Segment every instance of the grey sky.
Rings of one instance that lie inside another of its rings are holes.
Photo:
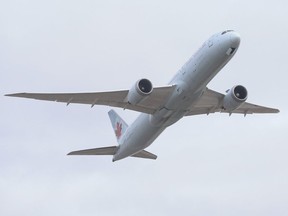
[[[174,74],[208,37],[217,32],[227,29],[233,29],[240,33],[242,41],[238,53],[208,86],[222,93],[236,84],[242,84],[248,89],[249,95],[248,101],[281,109],[278,115],[227,116],[219,114],[186,118],[166,130],[148,149],[159,156],[155,161],[130,158],[114,163],[111,157],[66,157],[69,151],[94,147],[115,145],[116,141],[107,114],[109,107],[91,107],[83,105],[69,105],[12,98],[0,97],[0,215],[71,215],[140,215],[274,215],[283,216],[288,214],[287,126],[288,118],[287,61],[288,39],[287,16],[288,1],[267,1],[148,1],[143,2],[127,1],[43,1],[27,0],[0,1],[0,95],[19,92],[76,92],[127,89],[138,79],[144,77],[150,79],[155,86],[166,84]],[[129,124],[136,118],[137,112],[116,110]]]

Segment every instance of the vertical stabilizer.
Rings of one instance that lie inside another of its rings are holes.
[[[127,123],[112,109],[108,113],[111,123],[115,133],[118,143],[122,136],[125,132],[128,127]]]

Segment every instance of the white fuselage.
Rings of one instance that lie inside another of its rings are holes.
[[[168,84],[176,86],[174,91],[166,102],[164,103],[162,108],[157,111],[152,115],[148,114],[140,114],[139,116],[126,131],[120,141],[119,149],[113,158],[113,161],[119,160],[132,155],[144,149],[150,145],[167,127],[181,119],[187,112],[191,106],[193,106],[201,96],[205,90],[207,85],[216,74],[225,66],[235,53],[240,43],[240,37],[235,31],[227,31],[213,35],[202,46],[184,65]]]

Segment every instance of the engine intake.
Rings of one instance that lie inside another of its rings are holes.
[[[153,86],[149,79],[139,79],[132,87],[129,91],[127,97],[128,104],[129,103],[135,105],[139,103],[144,99],[151,94],[153,90]]]
[[[233,89],[228,90],[223,100],[223,109],[227,110],[228,111],[232,111],[236,109],[247,100],[248,94],[247,90],[244,86],[238,85],[237,85],[232,88]]]

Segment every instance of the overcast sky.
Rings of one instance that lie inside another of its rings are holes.
[[[165,85],[190,56],[213,34],[228,29],[235,29],[241,36],[241,45],[236,55],[208,86],[222,93],[236,84],[243,84],[249,91],[249,102],[281,109],[279,114],[241,116],[220,114],[186,117],[165,131],[147,150],[159,155],[157,161],[131,158],[112,163],[112,156],[90,157],[65,156],[68,152],[81,149],[115,145],[116,141],[107,113],[110,107],[95,106],[92,110],[88,105],[69,105],[0,96],[0,215],[10,216],[23,215],[67,215],[71,216],[82,215],[88,216],[133,215],[212,215],[221,216],[288,215],[288,171],[287,98],[288,2],[283,0],[269,1],[222,0],[216,1],[131,1],[67,1],[10,0],[0,2],[0,95],[19,92],[80,92],[128,89],[140,78],[148,78],[157,86]],[[130,124],[139,113],[126,110],[115,109]]]

